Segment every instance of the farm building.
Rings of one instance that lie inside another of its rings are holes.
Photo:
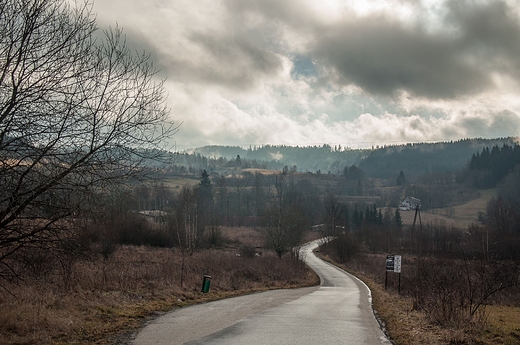
[[[410,196],[407,196],[401,203],[399,206],[399,210],[415,210],[418,206],[420,209],[421,204],[421,200]]]

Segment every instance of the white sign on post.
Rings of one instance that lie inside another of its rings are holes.
[[[395,255],[394,258],[394,272],[397,273],[401,273],[401,255]]]

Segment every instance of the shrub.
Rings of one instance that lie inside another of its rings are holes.
[[[416,261],[416,265],[411,278],[414,307],[425,311],[432,320],[441,324],[452,326],[462,326],[469,322],[482,321],[482,311],[486,302],[491,296],[499,291],[515,285],[518,279],[518,265],[512,262],[488,260],[444,260],[429,258],[420,258]]]
[[[330,256],[336,261],[340,263],[345,263],[349,261],[358,251],[358,245],[356,239],[352,235],[348,234],[343,234],[330,241],[323,244],[320,248],[325,253]]]

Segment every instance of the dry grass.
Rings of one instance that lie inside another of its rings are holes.
[[[165,180],[165,186],[169,188],[176,189],[183,188],[181,187],[188,186],[192,186],[196,185],[200,183],[200,179],[193,178],[187,177],[173,177],[173,178]]]
[[[468,220],[472,220],[479,217],[478,216],[479,211],[485,211],[491,199],[497,196],[497,189],[488,189],[479,191],[479,197],[464,204],[455,206],[453,207],[454,211],[454,217]]]
[[[422,224],[432,223],[445,224],[449,226],[457,226],[462,224],[458,221],[448,216],[440,214],[432,213],[423,210],[420,214]],[[407,226],[412,226],[415,216],[415,210],[410,211],[401,211],[400,213],[403,224]],[[416,222],[416,226],[419,227],[419,217],[417,217]],[[464,227],[468,225],[464,220]],[[476,217],[475,220],[476,223]]]
[[[493,305],[486,307],[487,321],[486,327],[482,333],[483,342],[486,344],[503,344],[507,345],[520,344],[520,307]]]
[[[483,313],[483,318],[481,322],[467,324],[464,329],[456,329],[444,327],[432,323],[430,318],[423,311],[414,309],[412,298],[397,294],[397,274],[389,274],[388,290],[384,289],[385,272],[384,268],[385,256],[381,255],[369,255],[358,257],[346,265],[335,264],[354,274],[365,282],[370,287],[373,297],[373,303],[376,313],[385,326],[388,335],[395,345],[413,345],[417,344],[446,345],[458,344],[465,345],[520,344],[520,306],[491,305],[486,306]],[[333,262],[322,250],[319,254],[326,260]],[[407,283],[403,280],[402,285]]]
[[[179,250],[126,246],[122,246],[105,262],[101,257],[75,262],[72,274],[66,286],[58,271],[46,276],[26,280],[17,285],[4,285],[12,294],[0,289],[0,344],[113,344],[121,334],[131,332],[140,326],[146,318],[170,309],[204,301],[273,288],[284,288],[315,285],[319,280],[303,263],[287,257],[282,260],[268,253],[254,258],[237,257],[233,250],[225,251],[210,250],[196,253],[192,256],[185,256],[184,270],[182,265],[183,257]],[[210,294],[201,294],[202,278],[206,273],[212,276]],[[243,228],[237,236],[252,241],[258,234]]]
[[[277,170],[268,169],[250,168],[249,168],[241,170],[244,172],[248,172],[253,174],[258,173],[265,175],[273,175],[278,174],[281,172]]]
[[[256,248],[263,251],[263,244],[264,242],[263,237],[260,231],[255,231],[248,228],[240,227],[222,227],[221,229],[223,237],[228,240],[228,249],[234,249],[241,246],[250,246]]]
[[[479,192],[479,196],[475,199],[463,204],[451,207],[426,210],[422,210],[420,216],[423,224],[430,223],[444,223],[449,226],[454,226],[460,228],[465,228],[469,225],[479,222],[478,216],[480,212],[485,211],[489,202],[496,194],[496,189],[487,189]],[[415,210],[409,211],[401,211],[401,217],[404,225],[412,225],[415,215]],[[415,224],[419,224],[419,219],[417,219]]]

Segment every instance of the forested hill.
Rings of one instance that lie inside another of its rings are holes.
[[[309,147],[277,146],[268,145],[257,147],[244,148],[228,146],[206,146],[192,150],[190,153],[210,158],[224,158],[230,160],[234,160],[238,158],[252,161],[265,162],[267,167],[277,169],[286,166],[291,168],[295,166],[297,171],[342,174],[344,167],[354,165],[360,167],[368,177],[389,178],[396,178],[401,170],[409,177],[419,176],[428,173],[456,172],[466,167],[473,155],[488,147],[507,145],[514,145],[515,141],[512,137],[498,139],[468,139],[450,142],[430,143],[419,143],[391,146],[367,150],[354,150],[326,145]]]
[[[296,167],[299,172],[317,172],[338,174],[342,173],[345,166],[358,165],[364,157],[368,156],[371,150],[345,150],[340,147],[332,147],[328,145],[304,147],[292,146],[279,146],[263,145],[265,146],[251,147],[247,149],[238,147],[228,146],[207,146],[196,149],[192,152],[206,157],[217,158],[222,157],[228,159],[235,159],[239,156],[241,159],[254,160],[260,162],[268,162],[269,168],[285,167]]]
[[[452,142],[430,143],[409,144],[402,146],[390,146],[374,150],[364,159],[360,162],[359,167],[364,170],[367,176],[383,178],[387,177],[398,176],[400,171],[404,171],[407,176],[411,177],[434,173],[455,172],[465,168],[471,159],[473,155],[488,147],[507,145],[514,145],[515,141],[513,138],[503,138],[499,139],[468,139]]]
[[[470,178],[475,186],[481,188],[490,188],[494,187],[505,177],[513,171],[514,168],[520,164],[520,146],[518,145],[511,146],[507,145],[500,146],[496,145],[491,150],[487,147],[483,149],[481,153],[474,154],[469,162],[467,178]]]

